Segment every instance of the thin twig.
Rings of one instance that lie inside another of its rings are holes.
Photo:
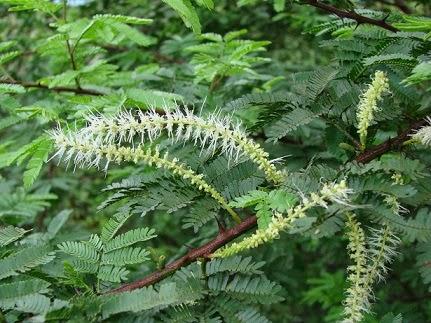
[[[74,71],[78,71],[78,70],[74,55],[74,50],[72,50],[72,48],[68,39],[66,39],[66,45],[67,49],[70,59],[72,67],[72,68]],[[64,23],[67,23],[67,0],[63,0],[63,17]],[[79,89],[81,89],[80,81],[78,76],[77,75],[74,79],[77,87]]]
[[[424,118],[420,120],[415,122],[410,125],[407,129],[402,132],[397,136],[386,141],[381,144],[370,149],[366,150],[357,156],[355,160],[360,163],[367,163],[374,159],[378,158],[385,153],[389,151],[396,150],[401,148],[404,142],[410,139],[409,135],[414,131],[428,123]]]
[[[156,283],[177,270],[195,261],[200,258],[209,258],[212,253],[235,238],[243,234],[257,225],[257,218],[254,216],[250,216],[244,220],[244,221],[229,229],[219,231],[218,235],[214,239],[199,247],[191,250],[184,256],[165,266],[163,269],[156,271],[142,279],[131,283],[125,284],[115,289],[109,291],[106,293],[116,293],[128,291],[152,285]]]
[[[402,0],[394,0],[394,2],[392,2],[388,0],[379,0],[377,1],[390,6],[394,6],[401,10],[403,12],[407,14],[411,14],[412,12],[412,11],[408,5]]]
[[[346,18],[354,20],[359,24],[369,24],[381,27],[392,32],[397,32],[400,30],[386,22],[386,18],[380,20],[371,18],[358,14],[354,10],[348,11],[337,8],[328,4],[323,3],[317,0],[303,0],[303,4],[307,4],[325,11],[332,13],[341,18]]]
[[[341,132],[354,144],[357,149],[359,149],[361,148],[361,144],[347,131],[340,125],[336,121],[329,118],[325,118],[326,121],[332,124]]]
[[[12,80],[0,80],[0,84],[15,84],[23,86],[25,88],[37,88],[44,89],[56,92],[72,92],[78,94],[90,95],[95,96],[100,96],[105,94],[103,93],[95,90],[82,88],[77,88],[62,86],[54,87],[50,87],[46,85],[42,84],[38,82],[27,82]]]

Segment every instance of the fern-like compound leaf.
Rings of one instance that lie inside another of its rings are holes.
[[[104,248],[105,252],[109,252],[113,250],[119,249],[130,246],[136,243],[149,240],[156,237],[154,229],[146,228],[140,228],[132,230],[127,232],[116,237],[107,243]]]
[[[259,269],[265,264],[262,262],[253,262],[251,257],[246,257],[244,258],[240,256],[234,256],[236,257],[231,257],[224,259],[215,259],[211,261],[206,264],[206,274],[211,275],[222,272],[227,272],[247,274],[251,275],[252,274],[260,274],[263,272]]]
[[[0,247],[6,246],[7,245],[17,240],[23,236],[28,231],[24,229],[18,227],[10,226],[5,226],[7,227],[0,228]]]
[[[55,254],[48,247],[44,246],[38,247],[29,247],[0,260],[0,279],[26,272],[37,266],[47,264],[55,258]]]
[[[97,263],[99,259],[99,252],[96,247],[91,244],[87,242],[67,241],[58,245],[58,248],[62,251],[83,261],[91,263]]]
[[[147,250],[137,247],[135,248],[125,248],[111,251],[102,255],[101,262],[103,264],[121,266],[128,264],[134,264],[141,263],[149,259],[148,257],[149,253]]]

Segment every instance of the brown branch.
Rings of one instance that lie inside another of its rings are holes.
[[[386,22],[386,18],[379,20],[371,18],[358,14],[354,10],[348,11],[337,8],[328,4],[323,3],[317,0],[303,0],[303,3],[307,4],[320,9],[324,11],[332,13],[341,18],[346,18],[354,20],[359,24],[368,24],[375,25],[390,31],[396,32],[400,30],[391,25]]]
[[[109,291],[106,293],[116,293],[128,291],[148,286],[158,282],[175,271],[195,261],[200,258],[208,258],[214,251],[223,246],[235,238],[243,234],[257,225],[257,220],[255,216],[250,216],[244,220],[244,221],[229,229],[221,230],[215,238],[207,243],[197,248],[190,250],[187,254],[165,266],[164,268],[158,271],[154,272],[142,279],[131,283],[122,285],[118,288]]]
[[[374,159],[375,159],[387,152],[401,148],[404,142],[410,139],[409,136],[413,131],[418,129],[428,123],[424,118],[411,124],[407,129],[400,133],[397,137],[389,139],[381,144],[363,152],[356,157],[355,160],[360,163],[367,163]]]
[[[403,1],[405,0],[395,0],[394,3],[394,5],[400,9],[402,11],[407,14],[409,14],[413,13],[413,12],[409,6]]]
[[[74,49],[72,50],[69,40],[70,39],[66,39],[66,45],[67,49],[70,59],[72,67],[74,71],[78,71],[77,66],[74,55]],[[63,0],[63,17],[64,23],[67,23],[67,5],[68,0]],[[78,76],[74,77],[75,83],[78,89],[81,89],[80,81]]]
[[[402,0],[396,0],[393,2],[392,2],[388,0],[378,0],[378,2],[380,2],[389,6],[394,6],[401,10],[403,12],[407,14],[411,14],[412,12],[412,11],[408,5]]]
[[[57,92],[72,92],[78,94],[90,95],[97,96],[104,95],[104,94],[98,91],[90,89],[80,88],[67,87],[63,86],[54,87],[50,87],[46,85],[42,84],[38,82],[24,82],[12,80],[0,80],[0,84],[15,84],[20,85],[26,88],[37,88],[49,90]]]

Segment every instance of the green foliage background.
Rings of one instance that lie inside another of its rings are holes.
[[[241,122],[251,138],[260,143],[272,159],[281,158],[276,167],[289,171],[286,181],[276,187],[266,181],[263,173],[246,157],[232,163],[225,156],[204,153],[192,143],[173,142],[163,137],[157,143],[206,178],[233,207],[243,207],[241,199],[257,198],[238,211],[242,219],[257,212],[259,229],[269,223],[273,210],[286,211],[296,199],[319,190],[320,184],[345,178],[353,191],[352,208],[365,229],[388,224],[402,241],[384,282],[376,284],[372,309],[363,322],[431,322],[431,252],[430,155],[427,146],[411,144],[394,149],[363,165],[354,160],[363,150],[358,144],[356,111],[361,95],[377,69],[388,75],[391,94],[384,97],[370,127],[365,150],[381,144],[431,113],[431,8],[428,1],[324,1],[346,12],[351,10],[401,29],[396,34],[377,26],[339,18],[300,1],[220,0],[118,0],[70,1],[0,0],[0,309],[0,321],[16,322],[28,319],[47,321],[202,322],[333,322],[341,321],[349,260],[344,226],[346,207],[330,205],[329,210],[313,209],[277,240],[249,252],[224,259],[199,259],[158,283],[129,293],[104,294],[126,282],[137,281],[218,235],[220,223],[232,228],[234,224],[220,205],[186,181],[170,173],[140,163],[111,166],[106,174],[95,169],[81,169],[47,160],[55,151],[47,132],[58,125],[75,130],[83,127],[89,112],[111,116],[125,109],[136,111],[178,104],[206,116],[215,111]],[[389,195],[410,212],[400,215],[394,213],[383,199]]]

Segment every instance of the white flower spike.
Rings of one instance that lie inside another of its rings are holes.
[[[149,165],[166,169],[190,182],[200,190],[206,192],[225,208],[236,222],[242,222],[239,217],[228,205],[226,201],[218,191],[206,182],[203,178],[204,174],[198,174],[180,162],[175,158],[169,159],[167,153],[161,156],[157,147],[154,149],[144,149],[141,144],[136,147],[129,147],[119,146],[103,142],[101,138],[92,138],[86,135],[82,132],[71,132],[66,134],[59,128],[49,133],[53,139],[58,150],[54,157],[65,160],[68,164],[71,160],[78,167],[94,167],[99,168],[102,160],[107,160],[104,168],[105,172],[111,162],[119,163],[124,162],[135,162],[141,161]]]
[[[281,183],[286,175],[275,168],[275,164],[268,159],[268,153],[263,150],[259,144],[248,138],[246,134],[241,128],[240,124],[235,124],[230,117],[222,116],[218,113],[214,113],[205,118],[194,114],[191,110],[186,109],[182,111],[176,103],[173,107],[166,106],[161,114],[153,109],[146,112],[139,111],[136,116],[130,111],[125,111],[113,117],[108,117],[101,115],[88,115],[88,126],[81,130],[82,135],[107,144],[120,144],[125,142],[130,143],[137,139],[143,144],[147,140],[152,141],[164,134],[176,141],[191,141],[213,154],[219,146],[229,160],[237,160],[240,156],[245,155],[257,164],[259,168],[264,172],[269,180],[275,183]]]
[[[411,136],[413,140],[419,142],[424,145],[429,147],[430,145],[431,147],[431,117],[427,117],[426,120],[428,124],[427,126],[424,126],[419,129],[412,135]]]

